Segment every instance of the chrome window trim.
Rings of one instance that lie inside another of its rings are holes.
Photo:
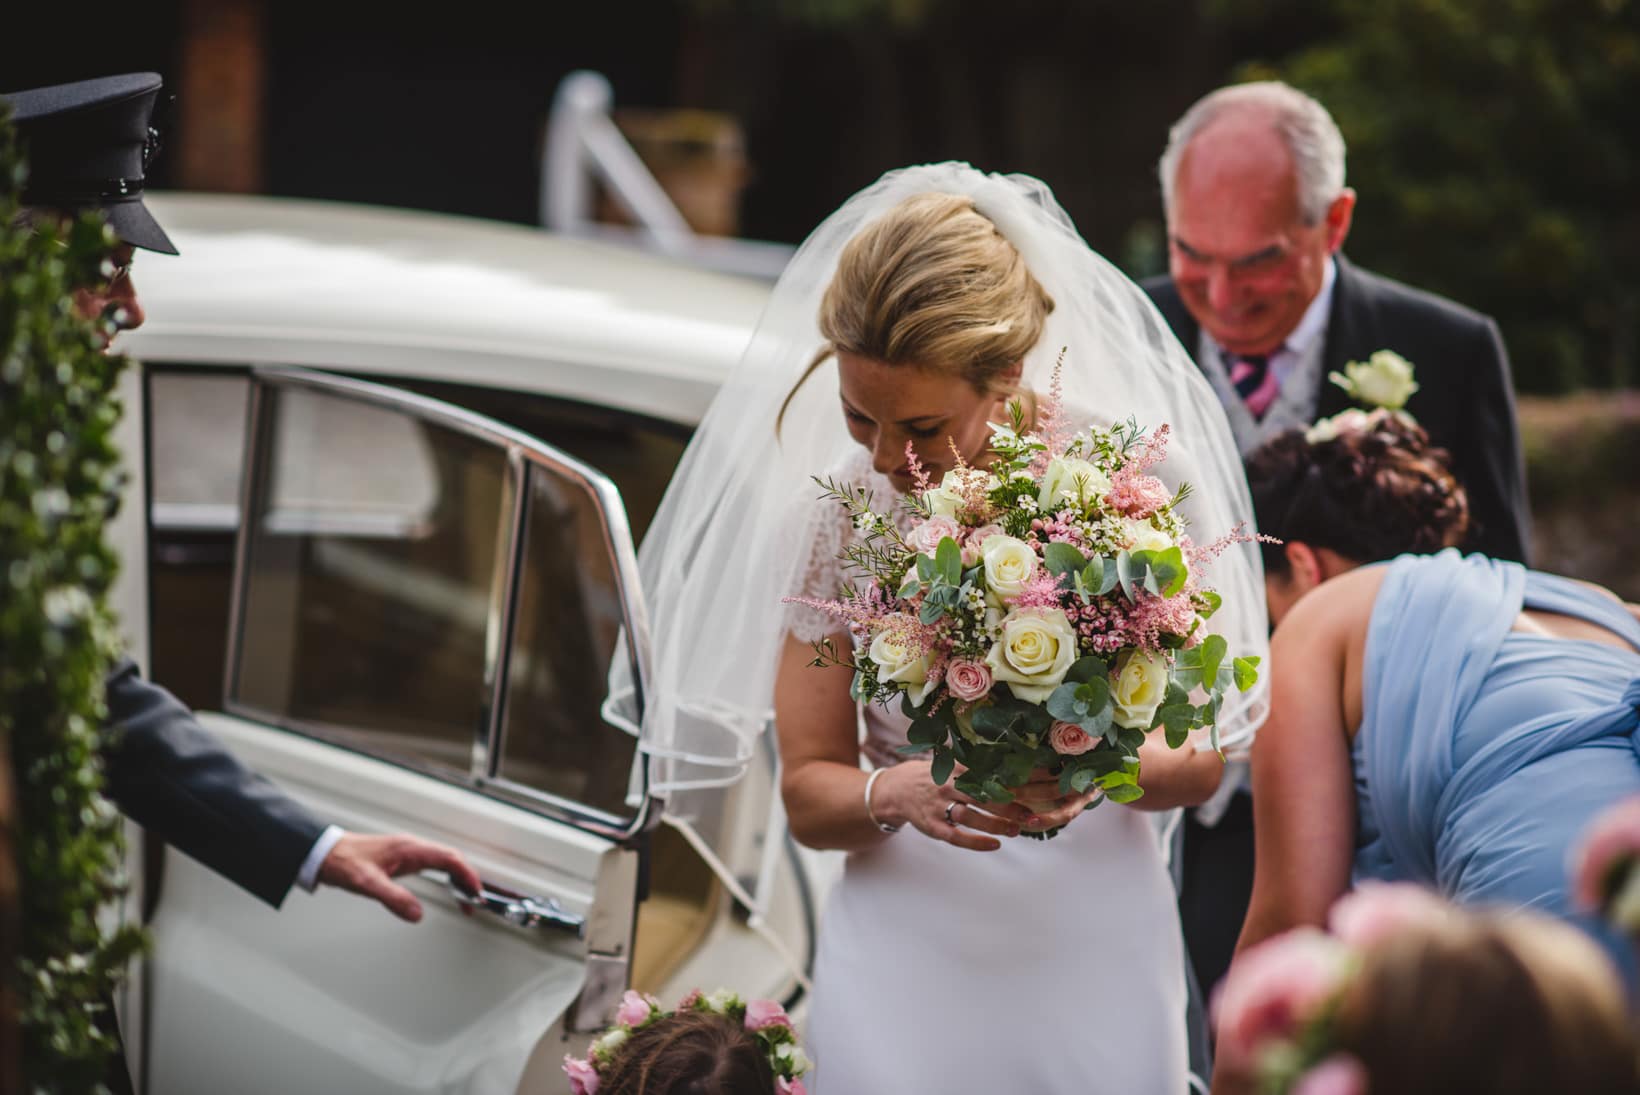
[[[604,547],[620,586],[623,624],[637,688],[636,704],[640,717],[646,697],[650,638],[629,525],[618,489],[603,473],[532,436],[462,408],[387,386],[293,367],[269,366],[252,368],[238,513],[255,514],[255,501],[266,494],[269,461],[262,459],[271,443],[268,388],[306,390],[341,397],[427,421],[503,449],[507,459],[509,499],[504,499],[498,550],[507,552],[505,572],[494,579],[486,637],[486,684],[490,689],[484,722],[476,731],[470,766],[465,773],[372,749],[355,739],[360,731],[291,719],[237,701],[235,688],[243,655],[243,634],[252,520],[240,520],[236,538],[223,707],[233,715],[309,736],[497,797],[611,839],[627,840],[659,824],[662,803],[650,792],[649,760],[640,747],[634,751],[641,787],[637,810],[626,820],[495,776],[506,701],[507,669],[520,585],[518,572],[528,516],[528,491],[534,466],[578,482],[598,499]]]

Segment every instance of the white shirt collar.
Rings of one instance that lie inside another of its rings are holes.
[[[1334,256],[1329,256],[1325,266],[1322,285],[1297,325],[1285,340],[1285,348],[1299,355],[1304,354],[1312,342],[1325,331],[1330,313],[1331,302],[1337,277],[1337,264]]]

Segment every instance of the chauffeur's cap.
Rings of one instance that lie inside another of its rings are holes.
[[[69,210],[100,209],[119,238],[136,247],[174,255],[178,251],[142,201],[145,169],[159,148],[158,132],[151,126],[151,115],[163,81],[154,72],[114,76],[10,93],[0,93],[0,99],[8,105],[30,169],[22,200],[24,205]]]

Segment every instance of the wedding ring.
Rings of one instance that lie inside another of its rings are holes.
[[[959,804],[953,801],[948,804],[944,812],[945,823],[954,825],[953,814],[954,810]]]

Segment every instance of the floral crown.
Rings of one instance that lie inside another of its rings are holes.
[[[570,1080],[573,1095],[597,1095],[601,1075],[607,1072],[633,1033],[678,1014],[693,1011],[727,1017],[744,1027],[763,1051],[774,1076],[776,1095],[807,1095],[801,1078],[813,1065],[798,1043],[792,1022],[780,1004],[769,1000],[744,1001],[740,996],[723,988],[706,995],[695,989],[682,999],[674,1011],[662,1010],[656,997],[630,990],[624,993],[612,1027],[592,1042],[584,1059],[565,1055],[563,1068]]]
[[[1393,351],[1386,349],[1371,354],[1367,362],[1348,361],[1343,372],[1334,371],[1328,375],[1331,382],[1344,390],[1352,399],[1370,409],[1350,408],[1330,417],[1318,419],[1306,432],[1306,439],[1311,445],[1333,440],[1342,433],[1370,429],[1387,417],[1394,417],[1413,425],[1416,421],[1404,408],[1407,400],[1421,388],[1414,378],[1414,368],[1411,362]]]
[[[1264,942],[1241,956],[1215,997],[1213,1009],[1218,1036],[1218,1052],[1229,1070],[1253,1078],[1261,1095],[1365,1095],[1369,1083],[1364,1065],[1354,1057],[1337,1049],[1334,1022],[1340,999],[1360,965],[1362,952],[1408,928],[1437,923],[1454,915],[1451,907],[1426,890],[1410,884],[1367,883],[1332,907],[1328,932],[1303,927]]]

